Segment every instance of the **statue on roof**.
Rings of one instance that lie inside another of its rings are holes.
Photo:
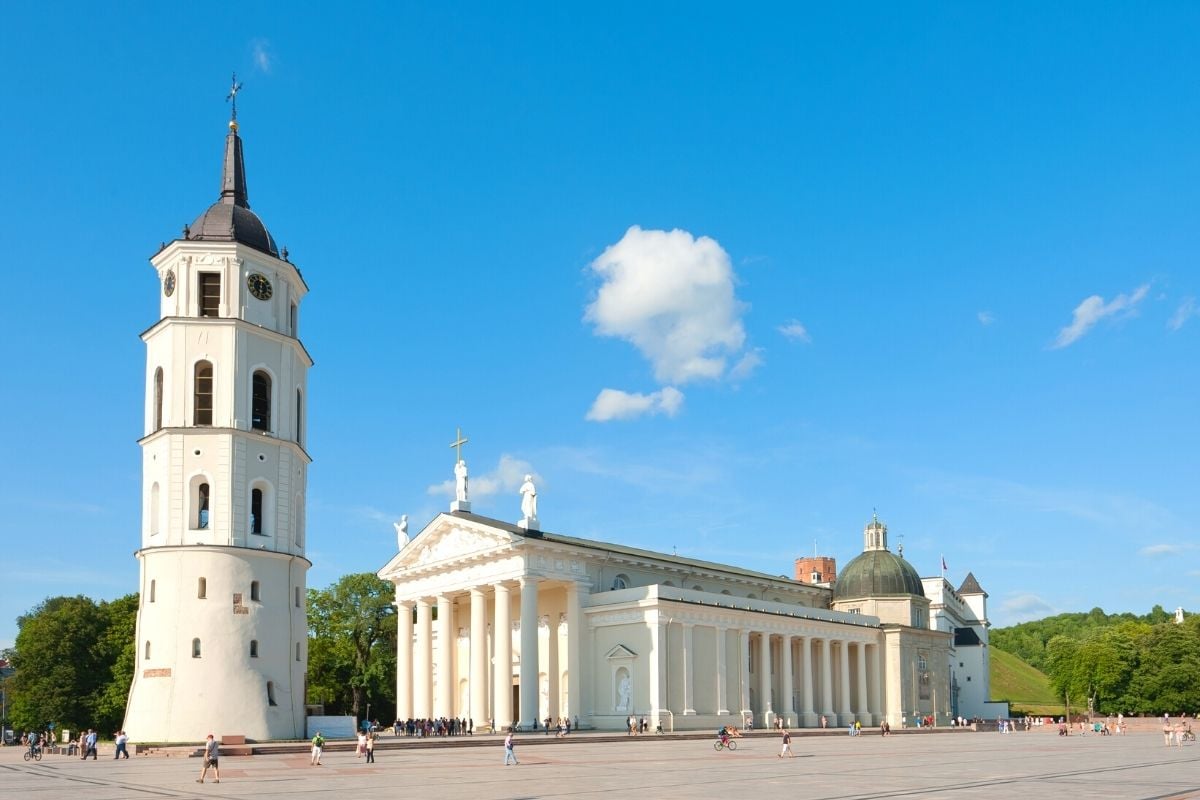
[[[402,550],[409,542],[408,527],[408,516],[403,514],[398,522],[393,523],[397,536],[398,550]]]

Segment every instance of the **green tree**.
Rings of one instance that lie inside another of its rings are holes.
[[[97,603],[83,596],[50,598],[18,619],[19,630],[15,645],[13,662],[16,672],[10,682],[11,719],[17,729],[38,729],[50,724],[73,729],[92,727],[106,733],[116,729],[121,723],[131,677],[134,651],[133,628],[138,595],[130,595],[109,603]]]
[[[328,589],[309,589],[309,652],[308,693],[310,702],[325,703],[327,713],[365,714],[368,702],[377,710],[374,716],[386,718],[395,712],[396,622],[393,603],[394,591],[392,585],[371,573],[345,575]]]

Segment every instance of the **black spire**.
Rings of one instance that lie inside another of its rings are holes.
[[[220,200],[221,204],[234,205],[249,209],[246,181],[241,139],[237,132],[237,124],[235,120],[230,121],[230,131],[227,135],[223,167]]]

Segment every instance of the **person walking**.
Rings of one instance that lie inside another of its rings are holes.
[[[320,731],[317,731],[311,742],[312,747],[310,765],[321,765],[321,758],[325,740]]]
[[[213,734],[209,733],[206,739],[205,749],[203,757],[204,762],[201,774],[196,782],[203,783],[210,766],[214,772],[214,783],[219,783],[219,744],[215,739]]]
[[[366,759],[366,763],[375,763],[374,753],[375,745],[375,734],[370,734],[367,738],[365,745]]]
[[[113,760],[123,757],[127,760],[129,757],[127,747],[128,738],[124,730],[116,732],[115,737],[116,752]]]
[[[794,757],[791,747],[791,738],[790,733],[786,728],[782,730],[782,748],[779,757],[782,758],[786,756],[789,757]]]
[[[510,762],[514,765],[519,765],[514,753],[513,729],[509,728],[504,743],[505,755],[504,762],[504,766],[508,766]]]
[[[85,737],[85,746],[82,758],[84,761],[90,754],[94,760],[98,760],[97,755],[97,743],[98,735],[93,729],[89,729]]]

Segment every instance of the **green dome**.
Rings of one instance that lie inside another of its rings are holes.
[[[880,549],[865,551],[846,565],[838,576],[834,588],[834,600],[876,596],[913,595],[924,597],[923,586],[915,568],[905,560],[889,551]]]

